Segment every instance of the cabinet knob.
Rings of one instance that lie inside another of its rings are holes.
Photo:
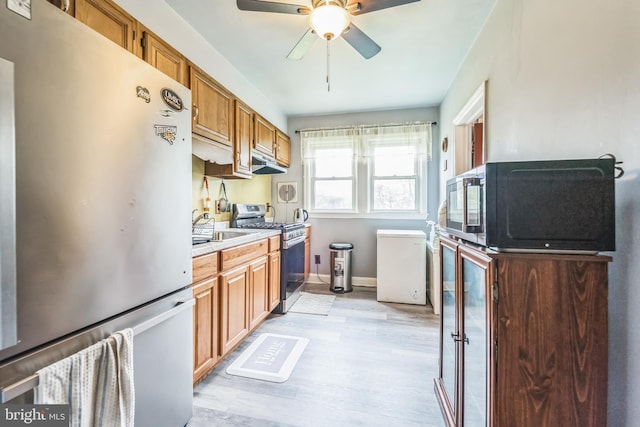
[[[199,111],[198,106],[194,104],[193,107],[193,118],[194,120],[197,119],[198,115],[199,115]]]

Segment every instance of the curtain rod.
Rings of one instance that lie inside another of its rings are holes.
[[[391,124],[373,125],[364,125],[342,126],[337,127],[315,128],[311,128],[299,130],[295,130],[295,133],[298,134],[302,131],[312,131],[331,130],[335,130],[348,129],[356,127],[361,128],[391,127],[398,126],[413,125],[428,124],[436,126],[438,121],[428,122],[412,122]]]

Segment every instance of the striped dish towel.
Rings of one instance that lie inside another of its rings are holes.
[[[135,409],[133,363],[133,329],[126,329],[115,333],[107,338],[77,353],[38,371],[39,384],[35,389],[34,404],[71,404],[70,427],[126,427],[133,426]]]

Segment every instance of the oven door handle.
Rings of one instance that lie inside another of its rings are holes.
[[[282,249],[288,249],[298,244],[302,243],[306,240],[306,236],[302,234],[302,236],[287,240],[283,240],[282,245]]]

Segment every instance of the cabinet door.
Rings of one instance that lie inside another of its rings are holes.
[[[233,116],[233,99],[231,94],[218,84],[205,73],[192,66],[190,69],[190,87],[192,91],[193,113],[193,123],[192,130],[195,134],[222,144],[232,148]]]
[[[286,167],[290,167],[290,140],[288,136],[278,130],[276,133],[276,161],[280,164]]]
[[[105,0],[76,0],[75,5],[75,17],[80,21],[114,42],[124,48],[138,56],[138,44],[136,38],[136,33],[137,21],[118,6],[111,1]]]
[[[269,295],[268,278],[269,280],[267,257],[263,257],[251,264],[249,268],[250,274],[250,290],[251,288],[249,303],[250,301],[250,329],[255,328],[269,313],[268,307],[269,301]]]
[[[193,286],[193,295],[196,301],[194,308],[194,383],[206,375],[219,359],[219,350],[218,329],[219,325],[218,316],[219,298],[218,293],[217,278],[211,278],[201,282]]]
[[[458,406],[457,386],[458,376],[458,349],[457,340],[460,335],[459,324],[458,326],[456,305],[457,299],[457,282],[456,278],[457,264],[457,243],[441,238],[441,281],[441,322],[440,367],[439,377],[436,383],[436,391],[448,426],[456,425],[456,417]]]
[[[608,325],[608,257],[569,255],[524,255],[499,256],[497,273],[498,297],[495,327],[496,331],[496,425],[543,427],[561,426],[574,427],[601,427],[607,425]]]
[[[221,305],[221,330],[222,354],[225,355],[235,347],[249,332],[249,315],[248,311],[249,285],[250,280],[249,275],[249,267],[244,266],[220,275],[222,292]]]
[[[269,311],[271,311],[277,307],[280,302],[280,283],[281,275],[280,277],[281,259],[280,252],[269,253]]]
[[[245,104],[237,100],[235,102],[235,129],[234,152],[234,172],[241,174],[245,174],[250,177],[252,172],[251,169],[251,154],[254,131],[253,111]]]
[[[275,142],[276,130],[274,126],[256,113],[254,116],[254,144],[253,148],[257,151],[273,159],[275,155]]]
[[[491,293],[487,287],[490,282],[490,260],[483,258],[475,251],[469,251],[460,246],[460,271],[462,291],[459,295],[462,300],[462,331],[459,343],[461,347],[462,367],[462,386],[461,413],[464,427],[486,427],[488,410],[487,400],[488,380],[488,360],[489,320],[487,306],[487,296]]]
[[[183,56],[171,46],[155,35],[147,30],[142,32],[142,56],[145,61],[175,80],[181,83],[185,83],[186,62]]]

